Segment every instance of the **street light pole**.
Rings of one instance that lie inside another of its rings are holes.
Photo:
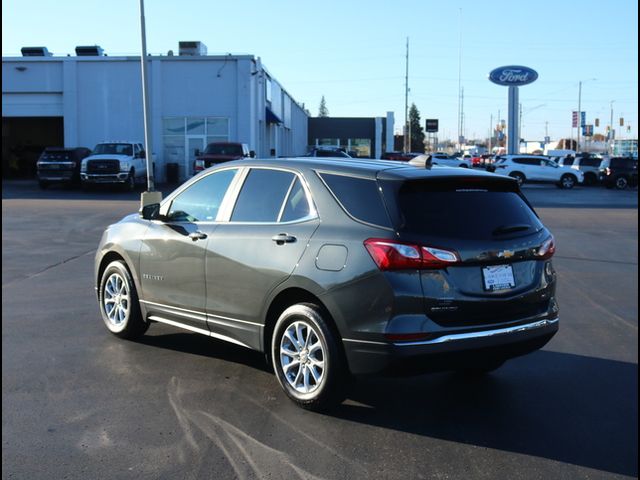
[[[148,192],[154,191],[154,179],[152,163],[152,151],[151,136],[149,126],[150,120],[148,94],[147,69],[146,29],[145,25],[144,6],[143,0],[140,0],[141,41],[142,45],[141,67],[142,83],[143,108],[144,130],[145,152],[145,156],[147,171]]]
[[[611,154],[613,151],[613,105],[614,101],[612,100],[610,103],[610,118],[609,135],[609,139],[608,137],[609,143],[609,153]]]
[[[580,150],[580,136],[582,125],[581,99],[581,91],[582,81],[580,81],[579,84],[578,108],[578,118],[577,139],[577,143],[576,152],[577,154]]]

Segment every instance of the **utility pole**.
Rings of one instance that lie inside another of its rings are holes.
[[[462,86],[461,93],[461,98],[460,103],[461,107],[460,122],[460,138],[464,137],[464,89]],[[459,138],[460,147],[462,148],[462,143]]]
[[[463,96],[461,84],[461,70],[462,48],[462,10],[460,7],[459,12],[459,64],[458,87],[458,136],[457,143],[459,152],[462,149],[461,138],[463,130],[462,117],[463,119],[463,112],[462,108]]]
[[[142,83],[143,109],[144,134],[145,148],[145,155],[147,171],[147,190],[151,192],[155,191],[152,159],[152,146],[151,135],[149,126],[150,120],[148,95],[147,66],[146,29],[145,25],[144,8],[143,0],[140,0],[141,41],[142,43],[141,69]]]
[[[581,91],[582,81],[580,81],[579,84],[578,108],[578,118],[577,139],[577,143],[576,152],[577,154],[580,150],[580,132],[582,125],[581,99]]]
[[[488,154],[491,154],[492,150],[492,130],[493,120],[493,116],[491,113],[490,118],[490,124],[488,142]]]
[[[613,133],[613,105],[614,101],[612,100],[610,103],[610,118],[609,139],[609,153],[612,154],[613,152],[613,138],[614,140]]]
[[[408,114],[408,93],[409,89],[408,85],[409,57],[409,37],[407,37],[406,44],[406,62],[405,85],[405,124],[404,147],[404,153],[408,153],[410,149],[410,130]]]

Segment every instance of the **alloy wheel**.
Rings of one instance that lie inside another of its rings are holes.
[[[319,336],[315,329],[308,323],[303,321],[296,321],[287,327],[281,339],[280,346],[280,366],[288,383],[296,392],[304,394],[311,393],[318,389],[324,380],[325,368],[325,353]]]
[[[123,277],[117,273],[112,273],[105,283],[103,295],[103,307],[109,321],[114,327],[120,327],[126,322],[129,317],[130,311],[130,296],[128,287]]]

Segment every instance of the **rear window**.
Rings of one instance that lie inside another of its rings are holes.
[[[382,199],[380,193],[378,185],[375,180],[341,175],[322,173],[320,176],[346,212],[356,219],[368,223],[386,227],[390,227],[390,222]]]
[[[497,185],[485,188],[470,188],[462,185],[448,184],[441,185],[423,181],[411,181],[403,184],[397,191],[397,199],[400,223],[399,230],[407,233],[426,235],[435,237],[483,240],[493,240],[531,234],[543,228],[536,215],[519,194],[513,191],[509,191],[510,187]]]
[[[204,154],[213,155],[236,156],[243,156],[243,150],[241,145],[227,144],[210,144],[205,148]]]
[[[634,168],[635,165],[637,165],[637,161],[630,158],[612,158],[611,161],[611,165],[609,165],[613,168],[626,168],[630,169]]]

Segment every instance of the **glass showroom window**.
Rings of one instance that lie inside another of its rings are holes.
[[[225,142],[229,141],[229,119],[222,117],[207,117],[206,120],[206,143],[208,144],[214,142]]]

